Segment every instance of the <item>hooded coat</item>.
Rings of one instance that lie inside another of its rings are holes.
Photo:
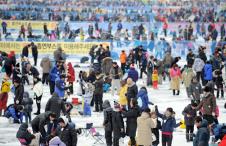
[[[23,99],[24,90],[24,86],[21,84],[20,84],[16,87],[15,88],[15,94],[14,92],[15,96],[14,100],[15,104],[17,100],[20,102],[16,104],[21,104],[21,103]]]
[[[197,105],[197,109],[201,109],[202,107],[203,111],[203,115],[212,115],[213,111],[215,114],[216,106],[216,99],[213,94],[209,92],[206,96],[205,94],[202,100],[198,106]]]
[[[105,100],[103,104],[103,108],[104,118],[103,126],[104,124],[105,131],[112,131],[113,130],[112,127],[112,117],[113,109],[112,109],[109,101],[107,100]]]
[[[142,100],[142,104],[141,108],[140,106],[141,110],[146,110],[144,109],[148,108],[148,104],[150,103],[149,100],[147,90],[146,90],[143,88],[141,88],[137,95],[137,98],[140,98]]]
[[[73,67],[71,63],[68,63],[68,74],[67,81],[70,82],[74,82],[75,80],[75,72]]]
[[[137,86],[133,81],[130,86],[129,84],[128,86],[126,95],[127,97],[127,99],[136,98],[137,96],[138,90]]]
[[[150,129],[155,128],[156,128],[157,124],[153,121],[148,113],[143,112],[140,117],[137,118],[137,144],[139,145],[148,146],[152,146],[152,130]]]
[[[29,93],[28,92],[24,92],[24,94],[22,104],[24,106],[24,110],[23,108],[24,112],[28,112],[26,113],[31,112],[32,112],[32,108],[33,110],[32,106],[33,102],[32,98],[29,97]]]
[[[198,130],[196,134],[195,138],[193,142],[193,146],[209,146],[210,133],[208,129],[208,124],[207,120],[203,119],[202,124],[201,122],[201,126],[202,127],[198,128]]]
[[[135,83],[138,79],[138,72],[134,69],[136,68],[130,68],[128,72],[128,78],[132,78],[132,79]]]
[[[41,61],[40,65],[42,68],[43,69],[43,73],[49,73],[52,66],[52,65],[49,58],[48,57],[44,57]]]
[[[185,68],[185,69],[182,74],[182,77],[185,87],[188,87],[186,88],[190,87],[191,81],[192,79],[195,75],[193,72],[192,68]]]
[[[26,145],[29,145],[31,143],[32,139],[36,138],[35,137],[34,135],[30,133],[27,129],[28,129],[28,125],[26,123],[22,123],[20,126],[18,131],[17,132],[16,137],[21,139],[25,139],[26,143]]]
[[[59,118],[61,113],[61,111],[65,114],[66,114],[66,110],[65,108],[64,101],[62,99],[61,100],[57,94],[53,93],[52,97],[49,99],[46,105],[45,111],[47,112],[48,111],[54,112],[55,113],[57,118]]]
[[[212,65],[210,64],[206,64],[204,67],[204,80],[208,81],[213,79],[212,70]]]
[[[186,106],[182,113],[184,116],[185,124],[188,126],[193,126],[195,123],[195,119],[197,110],[196,109],[192,109],[191,104],[187,105],[189,106]],[[186,116],[189,115],[191,116]]]

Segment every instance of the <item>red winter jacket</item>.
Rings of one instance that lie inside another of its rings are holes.
[[[225,135],[222,140],[218,146],[226,146],[226,135]]]
[[[67,79],[69,79],[66,81],[70,82],[74,82],[75,80],[75,73],[74,68],[73,68],[71,63],[69,61],[68,66],[68,75]]]

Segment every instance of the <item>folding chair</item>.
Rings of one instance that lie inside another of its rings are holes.
[[[84,132],[85,137],[88,137],[90,133],[90,129],[93,127],[93,123],[86,123],[86,127],[84,128],[82,128],[83,133],[82,131],[83,134]]]
[[[104,137],[104,135],[102,135],[98,132],[97,132],[95,128],[92,128],[91,127],[90,132],[92,136],[95,140],[94,144],[100,143],[98,144],[104,144],[104,141],[102,140]]]

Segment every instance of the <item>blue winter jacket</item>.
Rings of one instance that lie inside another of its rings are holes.
[[[194,140],[193,142],[193,146],[209,146],[209,142],[208,144],[210,137],[210,133],[207,127],[208,127],[208,121],[204,119],[203,120],[201,126],[198,130]]]
[[[59,78],[56,78],[55,84],[55,88],[54,92],[58,94],[57,95],[61,98],[64,97],[65,91],[65,85],[64,81]]]
[[[210,64],[205,64],[204,69],[204,80],[208,80],[206,81],[212,80],[212,65]]]
[[[180,123],[176,124],[176,121],[174,117],[168,117],[168,118],[164,115],[160,113],[157,111],[156,110],[158,117],[162,118],[163,122],[162,120],[162,130],[163,134],[165,132],[169,133],[167,132],[172,133],[173,133],[175,127],[176,129],[179,125],[180,127]]]
[[[50,71],[49,76],[50,74],[50,81],[51,81],[55,82],[57,78],[59,78],[60,73],[56,66],[54,66]]]
[[[150,103],[148,98],[148,94],[146,90],[141,88],[138,93],[137,96],[138,100],[140,97],[142,101],[142,106],[141,108],[140,106],[141,110],[146,110],[144,109],[148,108],[148,104]]]
[[[128,72],[128,78],[132,78],[132,79],[135,83],[138,79],[138,72],[134,69],[136,68],[130,68]]]
[[[19,112],[16,111],[14,107],[14,105],[9,105],[7,109],[6,108],[5,117],[10,118],[11,116],[14,120],[14,123],[20,123],[18,122],[22,123],[23,119],[23,113]]]

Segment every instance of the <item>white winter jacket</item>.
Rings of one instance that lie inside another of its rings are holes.
[[[39,81],[39,82],[34,85],[33,90],[36,96],[38,97],[42,95],[43,93],[43,87],[42,82]]]

